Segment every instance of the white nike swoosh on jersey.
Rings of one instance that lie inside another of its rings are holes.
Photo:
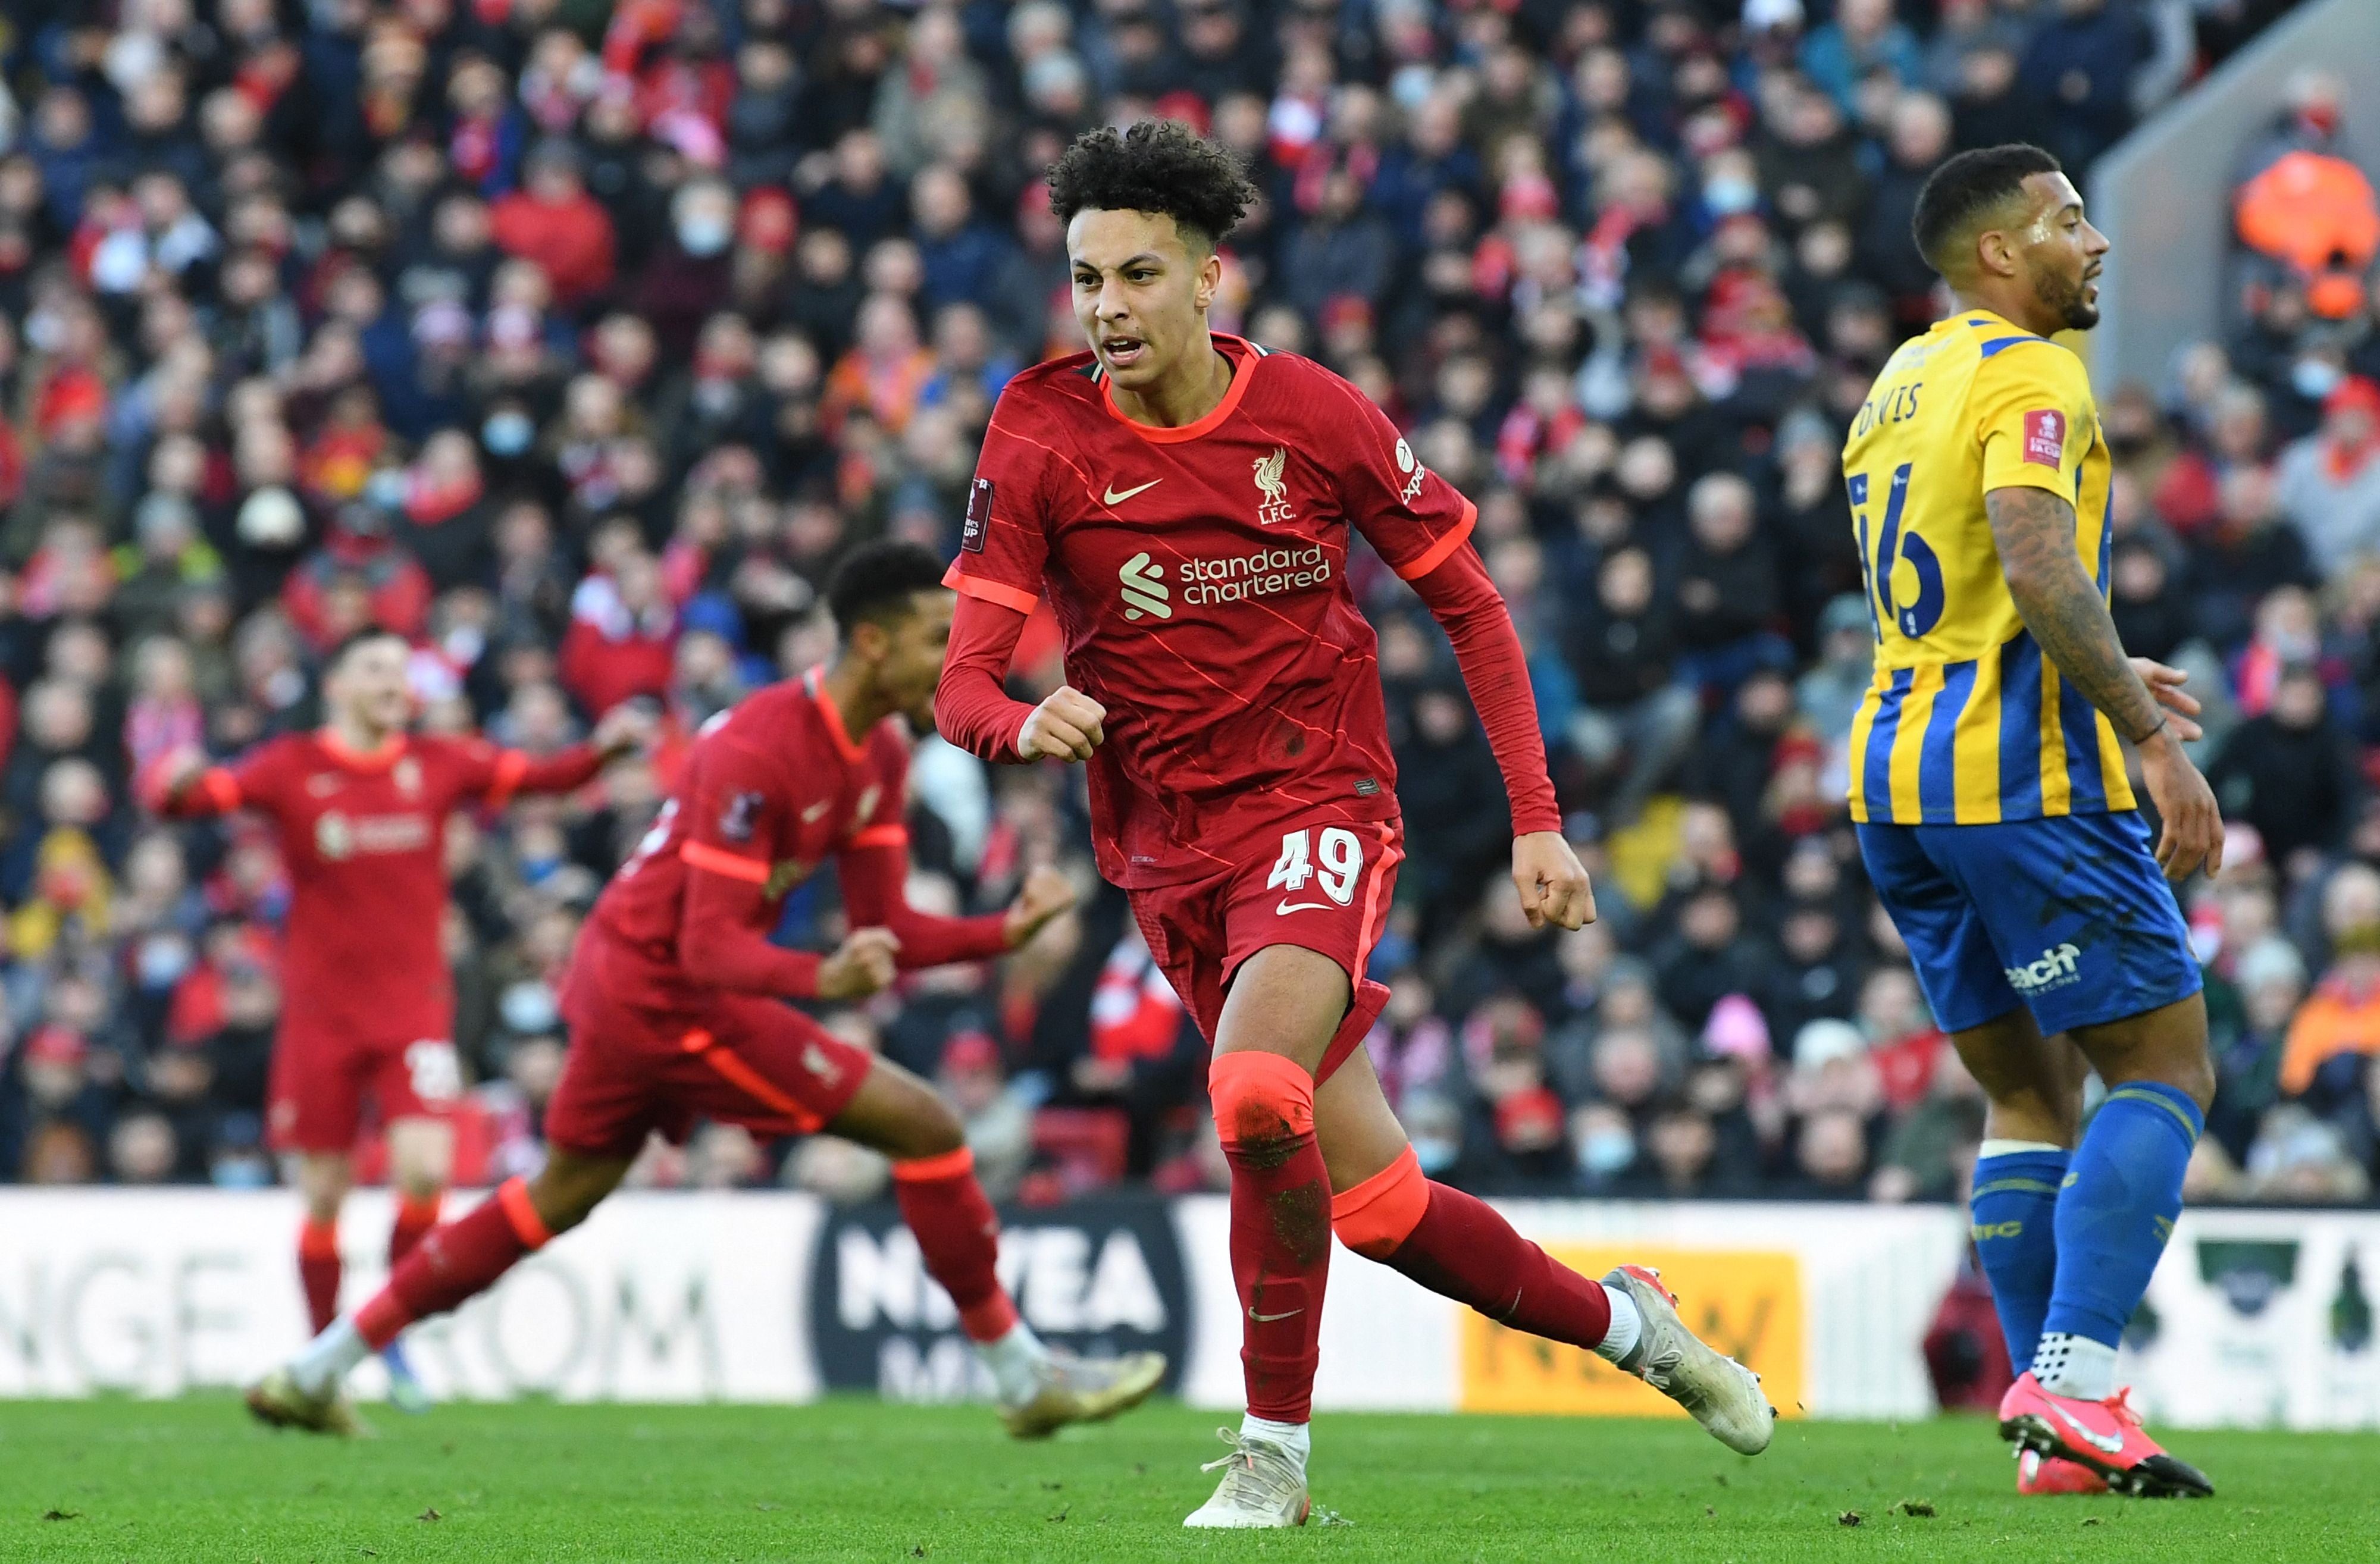
[[[832,800],[820,802],[801,811],[800,818],[804,824],[814,823],[831,807]]]
[[[1332,903],[1292,903],[1284,899],[1276,908],[1277,915],[1303,910],[1333,910]]]
[[[1259,1314],[1251,1307],[1248,1312],[1251,1319],[1259,1323],[1270,1323],[1290,1317],[1304,1312],[1302,1308],[1286,1311],[1277,1314]]]
[[[1112,506],[1141,493],[1161,482],[1160,479],[1139,485],[1135,488],[1119,491],[1111,486],[1103,495],[1103,503]]]
[[[2052,1410],[2095,1449],[2111,1455],[2120,1453],[2124,1447],[2124,1439],[2120,1434],[2102,1435],[2095,1432],[2063,1409],[2053,1404]]]

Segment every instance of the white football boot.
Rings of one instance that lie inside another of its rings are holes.
[[[1602,1278],[1604,1287],[1623,1291],[1634,1303],[1643,1321],[1638,1344],[1615,1366],[1639,1377],[1683,1407],[1718,1439],[1740,1454],[1758,1454],[1770,1443],[1776,1415],[1755,1372],[1719,1352],[1697,1338],[1678,1315],[1675,1299],[1660,1282],[1658,1271],[1630,1264],[1618,1267]]]
[[[1188,1528],[1270,1529],[1304,1526],[1312,1509],[1302,1462],[1296,1453],[1278,1444],[1220,1428],[1217,1436],[1233,1447],[1231,1454],[1202,1465],[1202,1472],[1224,1471],[1215,1494],[1183,1522]]]

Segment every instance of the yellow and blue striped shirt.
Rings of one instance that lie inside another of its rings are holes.
[[[2001,571],[1984,502],[1987,491],[2018,486],[2051,490],[2075,506],[2078,551],[2104,593],[2108,585],[2110,465],[2083,366],[2070,350],[1983,310],[1961,310],[1900,347],[1885,366],[1857,418],[1842,457],[1876,642],[1874,680],[1851,729],[1850,809],[1854,821],[1907,824],[1983,824],[2135,807],[2112,724],[2056,672],[2023,625]]]

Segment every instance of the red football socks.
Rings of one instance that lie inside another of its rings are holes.
[[[399,1195],[388,1243],[389,1265],[392,1272],[438,1223],[443,1196],[437,1192],[425,1196]]]
[[[894,1163],[892,1170],[896,1198],[905,1220],[917,1242],[927,1269],[957,1305],[963,1328],[973,1342],[997,1341],[1017,1324],[1017,1313],[996,1276],[998,1220],[974,1173],[972,1153],[965,1146],[945,1154]]]
[[[323,1222],[309,1218],[301,1226],[298,1246],[298,1268],[308,1308],[311,1332],[318,1334],[337,1315],[337,1301],[343,1274],[336,1222]]]
[[[1333,1198],[1334,1226],[1350,1248],[1390,1266],[1427,1289],[1451,1298],[1512,1328],[1590,1350],[1602,1343],[1610,1326],[1610,1302],[1600,1283],[1559,1264],[1481,1200],[1425,1178],[1410,1146],[1390,1168]]]
[[[356,1314],[357,1332],[376,1352],[416,1320],[453,1309],[489,1287],[523,1255],[542,1246],[552,1236],[531,1202],[524,1180],[515,1177],[461,1219],[431,1231],[394,1270],[386,1287]]]
[[[1330,1249],[1331,1211],[1328,1175],[1314,1131],[1312,1076],[1288,1058],[1258,1049],[1217,1054],[1209,1072],[1209,1090],[1219,1134],[1231,1170],[1230,1252],[1243,1318],[1243,1361],[1250,1415],[1293,1425],[1308,1422]]]

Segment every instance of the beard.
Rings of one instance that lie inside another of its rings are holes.
[[[2034,291],[2039,301],[2058,315],[2066,328],[2080,331],[2094,328],[2100,321],[2100,311],[2087,297],[2088,282],[2079,274],[2070,279],[2042,273],[2035,275]]]

